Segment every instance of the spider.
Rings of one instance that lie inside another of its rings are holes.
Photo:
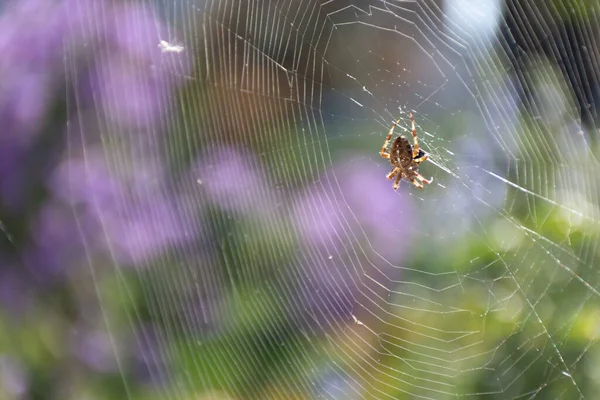
[[[411,111],[409,114],[412,124],[412,134],[414,141],[414,146],[411,145],[406,137],[402,136],[397,137],[393,142],[391,146],[390,153],[386,153],[386,149],[391,139],[395,127],[400,122],[400,118],[394,123],[389,132],[379,154],[384,158],[389,159],[391,164],[394,168],[387,176],[388,181],[396,177],[393,187],[397,191],[401,179],[404,178],[420,189],[424,188],[422,183],[429,184],[433,181],[432,177],[429,181],[419,174],[418,170],[419,164],[427,159],[429,155],[419,148],[414,118]]]

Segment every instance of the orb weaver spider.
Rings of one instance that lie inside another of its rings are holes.
[[[414,142],[414,146],[410,144],[407,138],[401,135],[394,140],[389,153],[386,150],[390,141],[395,127],[400,122],[400,118],[394,123],[389,132],[379,154],[384,158],[389,159],[391,164],[394,168],[387,176],[388,181],[396,177],[393,187],[394,191],[398,189],[401,179],[404,178],[421,190],[424,184],[432,184],[433,178],[428,180],[419,174],[418,169],[420,163],[428,159],[429,155],[419,148],[414,118],[411,111],[409,114],[412,124],[412,134]]]

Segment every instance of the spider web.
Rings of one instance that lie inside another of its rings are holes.
[[[122,331],[132,331],[133,343],[155,343],[147,365],[156,398],[442,398],[474,396],[485,398],[593,398],[598,389],[600,310],[598,172],[594,98],[599,83],[594,71],[580,72],[585,60],[597,60],[597,9],[584,2],[568,7],[559,0],[546,7],[528,0],[517,3],[449,1],[233,1],[151,0],[135,2],[80,3],[68,29],[89,41],[64,41],[68,123],[65,155],[52,174],[58,197],[73,212],[82,269],[87,269],[128,397],[148,398],[150,390],[137,387],[121,349]],[[419,171],[434,182],[420,191],[404,180],[396,193],[385,177],[392,166],[377,154],[392,123],[401,117],[396,133],[410,136],[408,111],[414,112],[420,146],[430,155]]]

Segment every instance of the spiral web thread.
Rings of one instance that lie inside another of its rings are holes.
[[[139,295],[148,309],[127,312],[127,322],[136,327],[149,315],[156,322],[158,349],[152,357],[177,384],[164,386],[168,398],[187,398],[197,391],[221,391],[240,398],[284,398],[298,392],[326,398],[446,398],[464,396],[503,398],[537,398],[586,397],[593,393],[599,324],[599,255],[598,165],[579,123],[578,111],[558,67],[550,67],[539,57],[526,58],[529,87],[518,86],[510,41],[486,31],[484,11],[498,16],[488,24],[501,26],[507,15],[465,6],[463,2],[405,1],[151,1],[114,27],[146,38],[158,55],[144,65],[131,53],[120,63],[136,66],[176,87],[158,106],[155,125],[132,130],[119,116],[99,124],[96,132],[86,125],[82,96],[76,93],[69,105],[69,157],[92,163],[89,147],[99,149],[113,177],[132,186],[130,197],[120,197],[123,221],[156,219],[155,231],[171,240],[158,241],[150,256],[124,258],[109,237],[114,215],[107,216],[100,201],[94,203],[110,250],[109,263],[120,278],[115,295],[124,305]],[[407,110],[415,114],[420,144],[430,155],[420,173],[435,180],[421,192],[404,181],[397,193],[384,178],[391,166],[377,154],[391,123],[401,116],[397,134],[410,134]],[[64,65],[72,87],[83,60],[69,52]],[[163,217],[159,201],[176,196],[176,210]],[[141,246],[148,233],[131,233],[131,247]],[[104,20],[71,26],[92,33]],[[165,25],[144,26],[148,13],[153,13]],[[531,2],[524,2],[540,19],[548,11]],[[94,56],[110,60],[111,54],[99,43]],[[526,98],[520,108],[516,97],[522,92],[546,94]],[[581,19],[593,22],[595,14],[578,7]],[[592,90],[583,76],[574,90]],[[351,191],[351,177],[364,184],[361,191]],[[92,272],[107,264],[88,258]],[[555,49],[570,47],[570,42],[557,37]],[[116,329],[108,314],[104,315],[110,333]],[[181,48],[160,49],[160,40]],[[593,32],[582,29],[594,45]],[[134,289],[129,282],[131,276],[140,284]],[[110,301],[99,295],[101,306]],[[520,48],[525,57],[533,50]]]

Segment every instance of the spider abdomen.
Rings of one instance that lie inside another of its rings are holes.
[[[392,165],[400,167],[404,169],[408,168],[411,164],[413,160],[412,154],[413,150],[412,146],[408,140],[403,136],[398,136],[393,142],[391,147],[390,156],[390,161]]]

